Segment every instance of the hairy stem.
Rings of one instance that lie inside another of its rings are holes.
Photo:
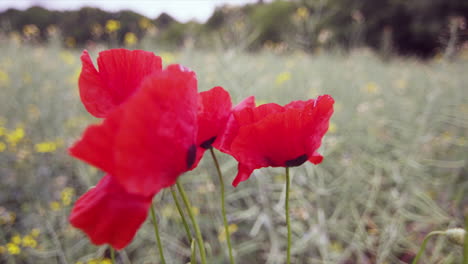
[[[174,201],[176,205],[178,211],[181,217],[184,227],[187,237],[188,241],[191,243],[193,239],[191,234],[190,229],[187,222],[181,206],[177,197],[177,195],[175,190],[172,186],[171,189],[171,193]]]
[[[200,229],[192,211],[192,208],[185,192],[182,185],[177,181],[177,183],[176,183],[179,193],[180,193],[184,203],[187,210],[193,226],[195,230],[196,239],[198,244],[202,264],[206,264],[206,257],[203,239],[201,234]]]
[[[154,229],[155,235],[157,242],[160,255],[161,263],[164,264],[166,263],[163,251],[162,243],[160,238],[158,226],[156,219],[156,218],[153,205],[151,205],[151,215]]]
[[[287,255],[286,264],[290,264],[291,246],[291,229],[290,225],[289,208],[289,196],[290,182],[289,167],[286,167],[286,189],[285,208],[286,221],[287,229]]]
[[[220,183],[221,193],[221,202],[222,214],[225,232],[226,240],[229,252],[229,256],[230,264],[234,264],[234,258],[233,258],[231,242],[230,237],[229,227],[226,215],[225,204],[225,188],[222,174],[218,161],[214,152],[213,148],[212,147],[209,149],[216,167]]]

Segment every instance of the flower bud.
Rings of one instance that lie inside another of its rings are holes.
[[[465,235],[466,231],[464,229],[460,228],[452,228],[445,231],[445,234],[449,240],[450,241],[455,244],[457,244],[463,246],[464,242]]]

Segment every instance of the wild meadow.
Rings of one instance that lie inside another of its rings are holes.
[[[432,231],[464,226],[464,213],[468,208],[468,56],[463,54],[451,61],[439,57],[429,60],[395,57],[384,60],[365,48],[350,52],[282,53],[270,48],[253,54],[237,50],[201,50],[188,47],[180,50],[159,49],[157,45],[144,42],[141,47],[162,57],[164,64],[181,63],[197,73],[199,91],[222,85],[230,93],[234,104],[251,95],[255,96],[258,104],[270,102],[285,104],[292,100],[302,100],[328,93],[335,98],[335,111],[320,151],[325,160],[319,165],[305,164],[291,170],[290,208],[292,224],[292,263],[379,263],[383,264],[410,263],[426,235]],[[84,108],[79,97],[77,81],[81,68],[80,49],[68,49],[56,44],[32,45],[2,38],[0,57],[0,264],[49,263],[72,264],[111,263],[108,246],[93,246],[87,237],[69,224],[68,217],[74,201],[103,176],[102,172],[69,156],[67,149],[90,123],[99,123]],[[225,181],[227,214],[236,263],[285,263],[286,231],[284,208],[285,176],[281,167],[255,170],[250,180],[235,188],[230,185],[237,171],[237,162],[229,156],[217,151]],[[219,202],[219,182],[210,156],[206,153],[198,169],[181,176],[180,181],[185,186],[204,236],[209,263],[227,263],[226,242]],[[156,196],[154,202],[166,259],[170,263],[187,263],[190,259],[191,249],[169,190],[164,190]],[[117,254],[117,263],[160,263],[151,223],[148,218],[131,244]],[[438,235],[430,241],[420,263],[461,263],[463,249]],[[106,46],[88,48],[93,60]]]

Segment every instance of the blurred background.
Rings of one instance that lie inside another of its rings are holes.
[[[463,216],[468,208],[468,28],[468,2],[464,0],[380,0],[280,0],[81,1],[16,1],[2,0],[0,7],[0,263],[71,263],[75,264],[110,263],[107,246],[96,247],[79,231],[69,225],[68,216],[75,200],[102,177],[102,172],[68,156],[67,149],[89,124],[101,122],[88,114],[80,102],[77,83],[81,68],[80,55],[83,49],[89,50],[94,61],[101,50],[120,47],[149,50],[162,57],[164,64],[181,63],[197,72],[200,92],[219,85],[230,91],[234,105],[249,95],[255,95],[258,104],[273,102],[284,104],[290,101],[313,98],[321,94],[330,94],[336,99],[335,112],[320,151],[326,159],[319,165],[306,164],[292,170],[291,208],[293,237],[293,263],[367,264],[380,263],[410,263],[427,232],[463,226]],[[236,161],[219,152],[227,190],[227,209],[237,263],[284,263],[286,233],[284,210],[284,169],[269,168],[255,171],[249,182],[234,188],[229,185],[236,173]],[[211,263],[226,263],[227,257],[219,200],[219,185],[212,161],[208,154],[197,169],[180,177],[189,193],[203,232]],[[190,256],[190,248],[170,194],[165,190],[154,198],[168,263],[186,263]],[[160,263],[151,225],[148,220],[129,246],[118,254],[118,263]],[[462,249],[441,236],[430,241],[422,263],[461,263]]]
[[[255,0],[155,1],[44,1],[14,1],[4,0],[0,5],[0,23],[3,35],[38,43],[44,43],[54,38],[67,47],[84,47],[101,43],[116,46],[120,45],[133,46],[143,41],[172,48],[179,48],[189,45],[202,49],[223,48],[240,48],[250,51],[256,51],[265,47],[273,47],[285,50],[302,50],[310,53],[332,49],[342,49],[346,50],[363,47],[368,47],[384,55],[412,55],[426,58],[439,54],[450,56],[465,45],[468,38],[466,22],[468,11],[468,4],[462,0],[410,1],[388,0],[381,1],[333,0],[308,0],[274,1]],[[10,8],[16,6],[21,9]]]

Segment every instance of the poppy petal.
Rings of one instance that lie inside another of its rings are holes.
[[[248,179],[252,173],[256,168],[252,168],[243,164],[244,163],[239,163],[238,166],[238,173],[232,183],[232,185],[236,188],[239,183]]]
[[[105,117],[110,111],[129,98],[140,85],[144,78],[162,69],[162,62],[160,57],[156,56],[151,52],[136,50],[132,51],[124,49],[111,49],[99,53],[97,61],[99,71],[96,70],[87,51],[84,51],[81,57],[83,66],[79,81],[80,95],[83,103],[88,111],[93,115],[97,117]]]
[[[128,192],[147,196],[158,192],[161,188],[165,188],[174,184],[178,176],[192,167],[196,153],[196,141],[197,125],[196,121],[197,107],[197,82],[195,73],[178,65],[171,65],[166,70],[147,78],[134,96],[123,105],[123,114],[121,118],[121,125],[116,137],[115,150],[115,176]]]
[[[120,121],[122,113],[122,110],[118,108],[114,111],[112,115],[104,120],[101,124],[89,126],[83,134],[82,138],[75,143],[69,150],[69,154],[88,163],[99,168],[105,172],[113,174],[114,172],[114,146],[116,134],[120,127]]]
[[[238,122],[235,117],[234,113],[241,111],[247,108],[255,108],[255,100],[254,95],[246,98],[233,108],[231,113],[226,124],[224,131],[213,144],[213,148],[214,147],[225,153],[230,154],[231,145],[238,132],[240,126]]]
[[[319,152],[314,152],[312,156],[311,155],[309,159],[308,159],[311,163],[316,164],[316,165],[322,162],[323,160],[323,156],[318,153]]]
[[[204,92],[199,93],[197,120],[198,120],[197,151],[196,158],[194,163],[192,169],[196,168],[205,151],[213,146],[223,132],[231,112],[232,105],[229,93],[219,86]]]
[[[73,226],[80,229],[87,234],[92,242],[97,245],[109,244],[116,249],[121,249],[130,243],[139,228],[147,217],[149,206],[151,206],[152,197],[145,197],[127,193],[116,181],[112,176],[106,175],[97,185],[91,189],[78,199],[71,213],[70,221]]]
[[[99,73],[94,66],[89,54],[85,49],[81,56],[82,66],[82,70],[79,79],[79,88],[81,100],[85,107],[89,113],[96,117],[103,117],[114,107],[114,103],[108,89],[107,90]]]
[[[230,94],[221,87],[215,87],[210,90],[199,93],[199,105],[197,117],[199,126],[198,130],[197,143],[205,148],[209,148],[214,141],[213,139],[219,135],[224,128],[231,112],[232,105]],[[209,141],[213,141],[210,144]]]

